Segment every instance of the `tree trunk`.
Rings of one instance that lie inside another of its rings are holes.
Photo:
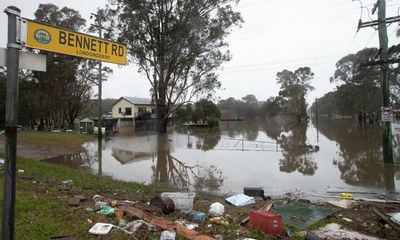
[[[166,115],[166,107],[165,105],[166,104],[157,106],[157,129],[158,133],[167,133],[167,130],[168,118]]]

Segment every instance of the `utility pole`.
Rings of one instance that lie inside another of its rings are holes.
[[[379,35],[380,51],[380,61],[361,64],[365,66],[381,65],[381,80],[383,96],[383,107],[390,107],[390,103],[389,96],[390,96],[388,75],[389,65],[390,62],[395,62],[399,60],[392,61],[388,59],[388,47],[387,24],[388,24],[400,21],[400,16],[386,18],[386,0],[378,0],[372,11],[373,15],[377,9],[378,11],[378,20],[363,23],[360,19],[358,29],[368,27],[378,26]],[[383,121],[383,154],[385,163],[393,163],[393,151],[392,142],[391,121]]]
[[[8,32],[7,55],[6,65],[7,67],[6,98],[5,135],[5,148],[4,171],[3,207],[2,224],[2,240],[14,240],[15,211],[16,189],[16,159],[17,127],[19,80],[18,82],[19,59],[19,54],[21,47],[19,43],[20,39],[20,18],[21,12],[19,8],[13,6],[9,6],[4,11],[8,16]]]
[[[99,61],[98,76],[98,81],[97,86],[98,84],[98,159],[99,163],[98,170],[98,175],[102,175],[102,61]],[[102,37],[102,28],[103,30],[102,23],[103,16],[101,10],[99,10],[97,15],[92,13],[96,18],[97,24],[92,26],[97,27],[100,40]]]
[[[379,40],[381,53],[380,54],[381,61],[386,61],[388,58],[388,41],[386,21],[386,0],[378,0],[377,5],[378,3],[378,18]],[[383,122],[384,131],[383,136],[383,144],[384,162],[394,163],[393,162],[392,135],[391,127],[391,122]],[[389,98],[389,90],[388,69],[389,65],[387,63],[381,65],[381,73],[383,96],[383,107],[389,107],[390,103]]]

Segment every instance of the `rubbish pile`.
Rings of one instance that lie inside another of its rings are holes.
[[[340,198],[328,202],[332,205],[322,204],[312,204],[308,201],[288,199],[272,199],[264,196],[264,191],[260,188],[244,188],[244,193],[233,195],[217,201],[210,200],[202,200],[192,192],[165,192],[152,198],[148,201],[131,201],[127,199],[108,199],[98,195],[93,196],[93,202],[89,203],[90,207],[82,208],[88,212],[93,212],[104,216],[103,221],[94,223],[88,219],[91,226],[88,232],[93,235],[107,235],[115,231],[120,231],[137,239],[146,239],[142,234],[154,234],[151,236],[159,236],[161,240],[173,240],[179,235],[187,239],[201,240],[226,239],[254,239],[250,233],[256,231],[267,236],[274,236],[281,238],[292,235],[300,229],[305,229],[322,219],[328,218],[343,209],[350,210],[356,202],[353,197],[347,194],[341,194]],[[327,225],[311,232],[305,231],[303,237],[307,239],[313,239],[328,238],[332,236],[359,236],[338,224],[336,225]],[[373,208],[373,210],[377,216],[388,224],[388,228],[399,229],[400,213],[394,213],[390,217]],[[76,195],[69,200],[70,205],[77,207],[87,199],[81,195]],[[352,223],[354,218],[339,215],[342,222]],[[235,231],[228,237],[224,234],[231,231]]]

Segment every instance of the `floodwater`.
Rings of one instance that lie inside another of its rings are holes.
[[[278,195],[287,193],[306,192],[324,193],[328,190],[349,191],[400,192],[400,164],[383,164],[381,143],[382,139],[380,126],[376,124],[360,124],[352,121],[320,119],[318,125],[314,122],[298,124],[282,118],[260,121],[222,122],[218,130],[195,128],[177,127],[168,134],[159,136],[154,133],[138,131],[134,134],[119,134],[105,139],[100,146],[101,153],[99,162],[97,140],[83,144],[86,151],[49,160],[50,161],[87,169],[96,174],[112,176],[117,179],[146,183],[167,183],[179,188],[221,193],[242,192],[244,187],[262,187],[267,194]],[[396,163],[399,158],[398,149],[394,148]]]

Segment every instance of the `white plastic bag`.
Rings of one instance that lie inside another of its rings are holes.
[[[398,213],[394,214],[391,218],[391,220],[399,224],[400,224],[400,213]]]
[[[210,205],[209,214],[210,216],[217,217],[222,216],[224,213],[224,205],[220,204],[222,203],[216,202]]]

